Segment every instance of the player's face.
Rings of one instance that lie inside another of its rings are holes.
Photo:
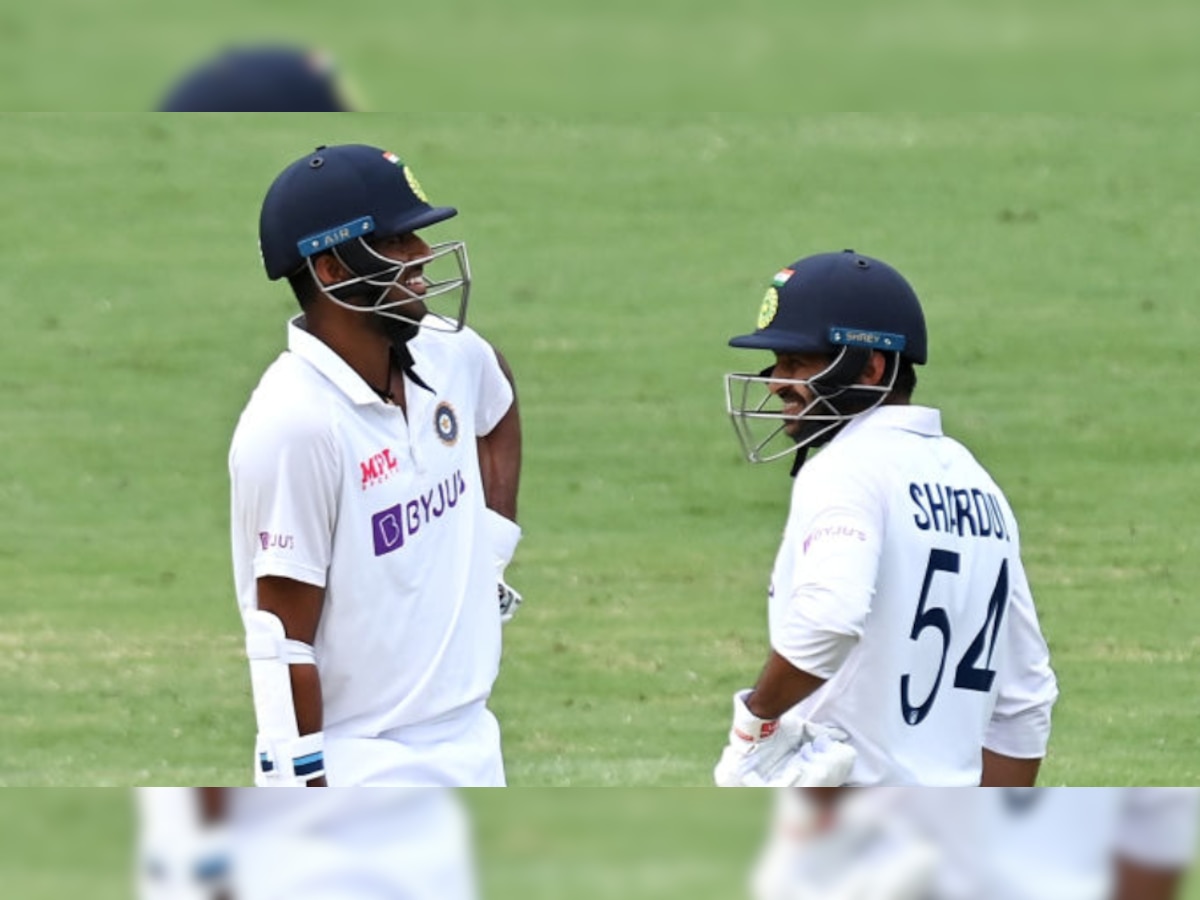
[[[776,353],[776,364],[771,372],[769,390],[781,399],[784,405],[783,411],[784,415],[799,415],[815,398],[815,394],[807,384],[790,383],[809,379],[819,374],[829,366],[831,360],[823,354],[803,353]],[[794,438],[800,432],[801,422],[796,419],[785,424],[784,431]]]
[[[425,294],[428,286],[424,276],[424,265],[416,265],[405,270],[401,282],[389,291],[385,299],[388,302],[409,300],[400,310],[404,316],[413,320],[420,320],[428,311],[423,301],[411,299],[413,295],[419,297]],[[385,237],[373,243],[373,248],[376,252],[393,260],[405,262],[423,259],[431,254],[431,247],[416,232]]]

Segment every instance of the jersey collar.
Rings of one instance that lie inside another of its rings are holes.
[[[929,437],[938,437],[943,435],[940,411],[934,408],[914,405],[883,405],[856,417],[847,424],[833,440],[838,441],[850,434],[863,430],[892,429],[904,430]]]
[[[288,350],[311,365],[352,401],[356,405],[376,404],[385,405],[381,399],[352,367],[330,347],[305,329],[304,316],[300,314],[288,321]]]

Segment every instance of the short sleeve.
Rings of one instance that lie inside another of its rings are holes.
[[[1120,855],[1132,862],[1150,867],[1181,868],[1189,866],[1195,857],[1200,813],[1200,789],[1165,787],[1161,788],[1126,788],[1117,842]]]
[[[473,350],[478,362],[478,384],[475,423],[476,434],[481,436],[489,434],[496,426],[512,406],[515,396],[512,386],[501,368],[494,348],[475,332],[469,332],[474,345]]]
[[[324,588],[332,551],[332,539],[336,522],[341,465],[329,428],[322,423],[307,422],[301,409],[266,412],[259,408],[258,417],[240,422],[229,456],[234,541],[251,545],[240,549],[251,557],[254,577],[281,576]]]
[[[883,506],[869,478],[841,467],[813,467],[802,470],[794,488],[793,507],[784,540],[792,543],[788,549],[795,561],[790,584],[774,586],[774,590],[786,590],[789,594],[785,612],[771,635],[772,648],[797,668],[823,679],[832,677],[863,634],[874,594],[885,530]]]
[[[1018,759],[1032,759],[1045,757],[1051,729],[1051,710],[1058,696],[1057,680],[1050,664],[1048,647],[1041,631],[1031,592],[1018,550],[1010,574],[1010,593],[1008,618],[1009,640],[996,703],[983,745],[992,752]],[[1010,514],[1007,521],[1014,521]]]

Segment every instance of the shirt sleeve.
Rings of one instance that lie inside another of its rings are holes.
[[[1127,788],[1117,840],[1118,853],[1132,862],[1150,867],[1181,868],[1189,866],[1195,857],[1200,815],[1200,789],[1169,787],[1165,788]]]
[[[1028,581],[1020,560],[1019,547],[1010,572],[1010,589],[1008,617],[1009,641],[995,708],[985,737],[984,746],[993,752],[1017,759],[1035,759],[1045,757],[1051,727],[1051,710],[1058,696],[1056,676],[1050,666],[1048,647],[1042,634]],[[1010,513],[1008,522],[1015,521]]]
[[[773,586],[790,592],[784,615],[771,634],[772,647],[795,667],[825,680],[834,674],[862,636],[875,591],[875,581],[882,551],[885,509],[869,479],[858,473],[830,471],[815,466],[802,470],[794,488],[793,508],[784,540],[789,541],[796,561],[791,584]]]
[[[298,410],[285,410],[248,425],[243,422],[229,456],[234,541],[252,542],[253,577],[281,576],[324,588],[331,558],[341,467],[333,438],[326,424],[308,419]]]
[[[477,435],[484,436],[491,432],[511,407],[515,396],[512,386],[501,368],[495,352],[489,343],[475,332],[464,329],[464,333],[472,343],[478,371],[477,400],[475,411],[475,429]]]

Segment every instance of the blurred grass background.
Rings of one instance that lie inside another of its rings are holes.
[[[578,0],[514,0],[500,5],[479,0],[447,0],[434,4],[365,0],[337,9],[316,0],[216,0],[202,5],[157,3],[152,0],[46,0],[37,4],[9,5],[0,15],[0,110],[143,110],[155,108],[167,85],[186,69],[231,43],[284,42],[319,46],[335,55],[369,109],[466,111],[483,109],[637,111],[736,109],[764,112],[799,109],[1168,110],[1194,110],[1200,87],[1194,52],[1200,33],[1200,9],[1184,0],[1145,0],[1137,5],[1110,0],[1016,0],[1000,4],[977,0],[918,0],[900,5],[870,0],[795,3],[790,0],[744,0],[736,5],[708,0],[612,0],[601,5]]]
[[[294,300],[262,275],[256,246],[258,205],[275,173],[317,144],[365,140],[406,157],[435,202],[458,205],[461,215],[431,235],[467,239],[476,280],[468,320],[505,352],[518,378],[527,445],[520,517],[527,533],[510,574],[528,602],[510,627],[493,705],[502,724],[510,783],[520,786],[706,785],[728,729],[730,693],[754,680],[766,653],[765,588],[788,504],[787,468],[744,464],[723,410],[722,373],[760,368],[767,360],[724,343],[753,324],[764,285],[779,267],[813,251],[851,247],[892,262],[914,282],[928,313],[932,350],[916,399],[942,407],[948,432],[966,441],[1005,487],[1021,522],[1025,558],[1062,689],[1043,784],[1200,784],[1200,727],[1194,706],[1200,615],[1190,587],[1199,581],[1194,349],[1199,332],[1194,272],[1200,125],[1195,117],[1141,115],[428,114],[345,116],[8,115],[0,118],[3,364],[0,379],[0,743],[0,785],[246,784],[254,725],[229,562],[226,453],[235,420],[263,369],[281,351]]]
[[[461,791],[474,829],[482,900],[735,900],[746,897],[746,879],[768,832],[773,797],[764,791],[597,789],[530,789],[519,791]],[[129,900],[137,828],[133,792],[121,789],[9,789],[0,794],[0,881],[7,897],[42,900],[84,897],[94,900]],[[1200,900],[1200,879],[1190,876],[1180,900]]]

